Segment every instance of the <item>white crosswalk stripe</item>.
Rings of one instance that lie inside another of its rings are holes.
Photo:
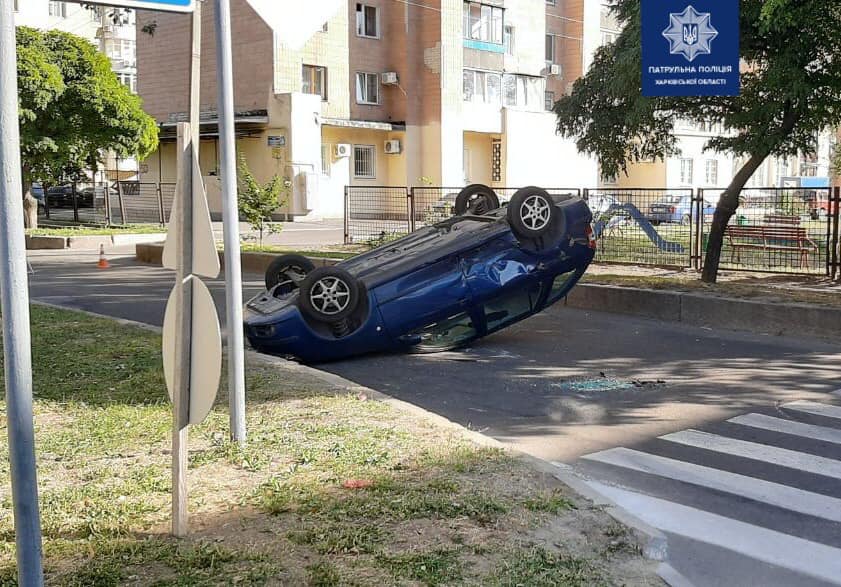
[[[717,435],[691,429],[662,436],[660,438],[673,442],[713,451],[751,459],[831,477],[841,479],[841,461],[762,444]]]
[[[766,430],[784,433],[837,444],[841,444],[841,430],[778,418],[761,414],[749,414],[729,419],[728,421],[733,423]]]
[[[621,507],[632,512],[646,523],[665,531],[724,548],[764,562],[791,570],[835,584],[841,581],[841,549],[835,548],[678,504],[665,500],[598,483],[592,481],[591,486]]]
[[[590,487],[643,522],[671,535],[684,537],[712,559],[723,550],[740,563],[741,575],[730,584],[750,584],[758,565],[772,565],[766,579],[779,577],[775,585],[790,585],[793,577],[800,577],[800,582],[841,586],[841,486],[835,480],[841,480],[841,406],[799,400],[785,404],[773,415],[751,413],[729,418],[727,427],[718,426],[715,433],[689,429],[660,436],[651,449],[618,447],[586,455],[575,466]],[[744,471],[730,456],[748,460]],[[723,580],[729,580],[727,568],[719,572]],[[714,566],[718,561],[709,559],[708,564]]]
[[[837,406],[829,405],[806,401],[797,401],[785,404],[781,407],[791,410],[837,419],[841,419],[841,407]]]
[[[625,448],[615,448],[586,456],[585,459],[600,462],[693,484],[733,494],[805,514],[841,522],[841,499],[834,498],[767,481],[665,457],[645,453]]]

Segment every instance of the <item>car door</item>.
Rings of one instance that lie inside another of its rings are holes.
[[[462,261],[460,255],[452,255],[443,259],[417,269],[378,287],[376,293],[380,311],[387,331],[395,338],[436,323],[441,320],[464,311],[469,301],[469,292],[464,274]]]

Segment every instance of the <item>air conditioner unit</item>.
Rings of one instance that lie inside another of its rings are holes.
[[[561,75],[562,71],[561,65],[557,64],[550,64],[549,69],[549,75]]]
[[[401,145],[399,140],[395,139],[385,141],[384,146],[384,150],[386,154],[399,154],[401,151]]]
[[[338,158],[349,157],[351,154],[351,144],[340,144],[335,144],[335,156]]]
[[[385,72],[381,74],[381,83],[384,85],[396,85],[398,82],[398,76],[397,72]]]

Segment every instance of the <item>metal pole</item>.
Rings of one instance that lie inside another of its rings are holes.
[[[241,272],[239,222],[237,199],[236,152],[234,125],[234,108],[231,37],[230,24],[231,20],[229,0],[216,0],[214,13],[215,19],[217,56],[218,116],[223,208],[223,228],[226,298],[226,313],[228,358],[230,429],[231,439],[243,445],[246,439],[245,410],[244,345],[242,323],[242,279]]]
[[[175,359],[173,399],[172,474],[173,495],[172,502],[172,533],[176,536],[186,536],[188,529],[187,477],[187,452],[190,388],[191,378],[192,300],[192,186],[193,156],[189,123],[180,123],[177,128],[177,155],[179,174],[179,191],[175,196],[180,209],[176,217],[176,233],[179,237],[176,244],[176,254],[178,261],[176,275],[176,306],[179,310],[175,342]]]
[[[17,80],[16,37],[13,16],[13,0],[0,0],[0,244],[0,306],[3,316],[2,320],[7,422],[18,575],[18,582],[23,587],[43,586],[42,551],[37,486],[32,403],[32,375],[30,321],[22,196]]]

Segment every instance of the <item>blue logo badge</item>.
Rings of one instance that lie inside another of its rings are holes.
[[[669,52],[673,55],[682,55],[691,63],[698,55],[707,55],[712,53],[711,41],[718,36],[718,31],[712,27],[710,20],[710,13],[698,13],[693,6],[689,4],[682,13],[670,13],[670,26],[663,31],[662,35],[668,40],[670,47]]]

